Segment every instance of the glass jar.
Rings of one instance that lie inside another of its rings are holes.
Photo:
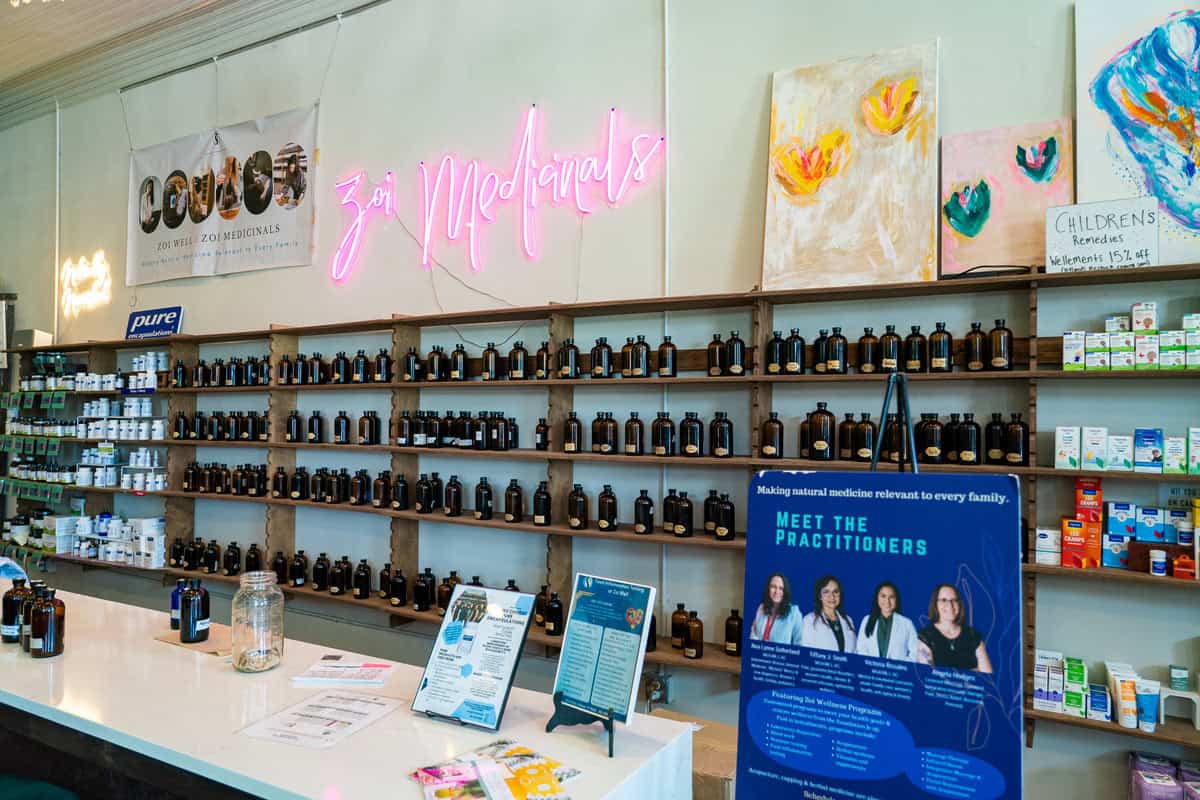
[[[277,575],[271,571],[245,572],[240,579],[240,585],[232,600],[231,614],[232,662],[236,670],[244,672],[263,672],[271,669],[281,662],[284,646],[283,620],[284,616],[284,596],[277,584]]]

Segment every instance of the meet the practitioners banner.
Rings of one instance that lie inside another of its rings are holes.
[[[126,284],[131,286],[194,276],[211,276],[261,269],[311,264],[315,205],[311,190],[314,179],[317,109],[315,105],[192,135],[131,152]]]
[[[827,800],[906,800],[911,798],[1010,799],[1022,796],[1022,653],[1019,486],[1014,476],[811,473],[760,472],[751,484],[744,602],[748,615],[741,684],[737,787],[739,798],[783,796]]]

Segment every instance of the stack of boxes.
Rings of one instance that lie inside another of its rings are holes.
[[[1139,302],[1132,305],[1130,315],[1119,314],[1105,317],[1105,332],[1069,331],[1063,333],[1063,370],[1070,371],[1150,370],[1155,369],[1200,369],[1200,313],[1184,314],[1181,329],[1160,330],[1157,302]]]
[[[1200,762],[1188,761],[1177,762],[1156,754],[1141,752],[1132,752],[1129,757],[1130,779],[1129,797],[1133,800],[1200,800]]]
[[[1200,475],[1200,427],[1188,427],[1186,436],[1164,435],[1163,428],[1135,428],[1133,435],[1110,433],[1108,428],[1099,426],[1057,426],[1055,433],[1055,469],[1107,472],[1132,472],[1154,474]]]

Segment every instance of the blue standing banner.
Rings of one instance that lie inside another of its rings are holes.
[[[737,789],[739,798],[795,797],[813,800],[1008,799],[1021,797],[1023,655],[1022,648],[1019,485],[1015,476],[773,471],[756,474],[750,488],[744,607],[748,616],[741,678]]]

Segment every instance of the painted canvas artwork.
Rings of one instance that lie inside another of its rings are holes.
[[[832,63],[777,72],[773,75],[762,286],[766,290],[930,280],[936,279],[938,42],[934,42]]]
[[[1175,2],[1153,0],[1132,4],[1080,0],[1076,6],[1076,40],[1078,185],[1080,203],[1148,195],[1156,197],[1160,210],[1160,259],[1163,264],[1200,262],[1200,135],[1196,117],[1200,104],[1200,80],[1197,76],[1197,62],[1200,58],[1200,10]]]
[[[1045,263],[1045,209],[1074,203],[1074,187],[1071,118],[942,136],[941,243],[941,275],[957,275],[977,266],[1014,265],[1031,266]]]

